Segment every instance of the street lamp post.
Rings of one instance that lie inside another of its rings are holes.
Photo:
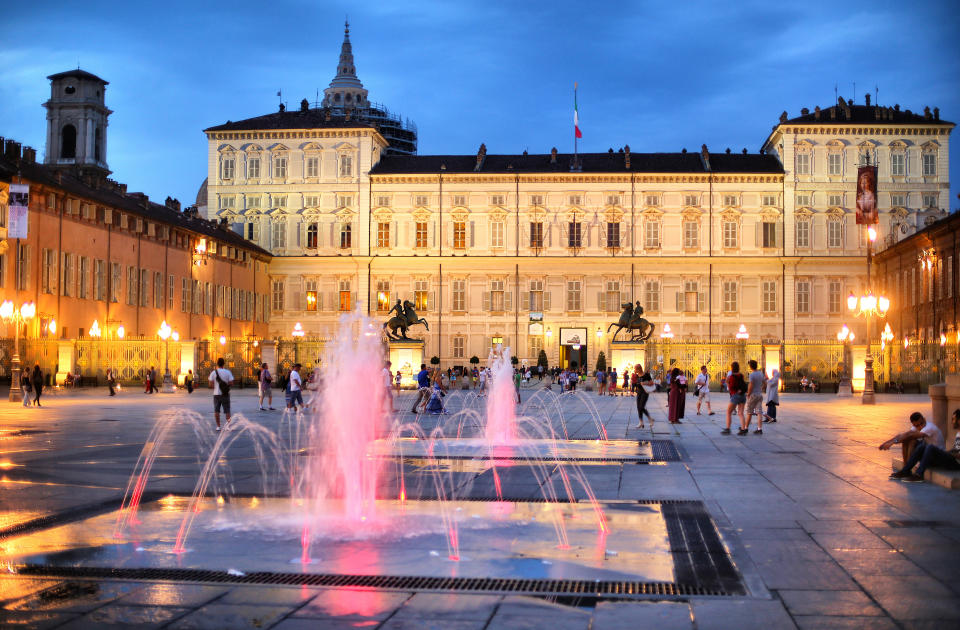
[[[848,298],[848,309],[856,315],[865,317],[866,323],[866,337],[865,376],[862,398],[862,404],[875,404],[873,359],[871,351],[871,340],[870,336],[872,316],[884,317],[890,305],[889,299],[884,296],[875,296],[869,288],[869,263],[868,265],[868,288],[867,293],[858,297],[851,293]],[[875,231],[871,236],[871,240],[875,238]]]
[[[33,318],[36,312],[36,308],[33,302],[23,303],[19,309],[14,307],[13,301],[8,300],[0,304],[0,317],[7,324],[13,323],[15,331],[14,337],[15,341],[11,367],[11,385],[9,395],[9,402],[20,402],[23,398],[21,386],[21,368],[19,352],[19,330],[21,325]]]
[[[158,334],[165,344],[165,350],[164,354],[165,362],[165,368],[161,390],[162,393],[174,393],[174,387],[172,381],[172,376],[169,369],[169,340],[173,331],[164,319],[158,331]]]
[[[855,340],[855,335],[845,323],[842,328],[837,334],[837,340],[843,344],[843,371],[840,375],[840,379],[837,390],[838,396],[846,396],[845,388],[850,388],[850,394],[852,394],[852,368],[851,370],[852,356],[850,345]]]

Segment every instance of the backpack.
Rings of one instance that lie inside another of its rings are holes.
[[[214,372],[216,380],[219,385],[220,395],[225,396],[229,395],[230,390],[230,386],[220,377],[219,372],[219,368],[215,368]]]
[[[738,373],[734,375],[735,377],[735,383],[736,393],[743,394],[747,392],[748,388],[746,382],[741,373]]]

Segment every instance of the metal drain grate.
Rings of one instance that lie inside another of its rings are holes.
[[[17,568],[20,575],[97,579],[185,581],[194,582],[302,586],[361,587],[396,590],[501,593],[545,595],[569,595],[574,594],[621,597],[628,596],[720,596],[732,594],[725,591],[680,583],[627,581],[464,578],[451,577],[385,576],[257,572],[240,576],[218,571],[183,569],[148,569],[80,567],[54,567],[39,565],[27,565]]]
[[[11,537],[55,527],[77,521],[106,512],[120,508],[121,499],[111,499],[97,504],[87,505],[40,517],[0,530],[0,540]],[[144,493],[140,503],[146,504],[162,497],[163,493]]]

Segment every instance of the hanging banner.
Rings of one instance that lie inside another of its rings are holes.
[[[0,180],[0,216],[4,219],[8,219],[9,184]],[[0,229],[0,237],[4,237],[7,235]],[[5,221],[3,225],[6,225]]]
[[[8,238],[27,238],[28,232],[28,217],[29,185],[21,184],[10,184],[9,189]]]
[[[867,166],[858,168],[856,199],[856,225],[870,225],[879,223],[877,204],[877,166]]]

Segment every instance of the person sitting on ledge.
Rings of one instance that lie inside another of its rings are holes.
[[[936,445],[925,440],[918,442],[909,459],[905,463],[902,469],[891,474],[891,478],[912,482],[923,481],[924,472],[929,467],[941,468],[949,470],[960,470],[960,430],[956,433],[953,447],[950,451],[946,451],[941,447],[943,441],[941,434],[941,446]],[[960,409],[953,411],[952,422],[955,430],[960,429]],[[911,471],[916,465],[916,472]]]
[[[945,445],[943,436],[938,427],[931,422],[927,422],[922,413],[914,412],[910,416],[911,429],[896,435],[879,445],[879,450],[889,450],[893,444],[902,444],[902,458],[904,462],[908,462],[915,447],[922,441],[928,441],[942,449]]]

